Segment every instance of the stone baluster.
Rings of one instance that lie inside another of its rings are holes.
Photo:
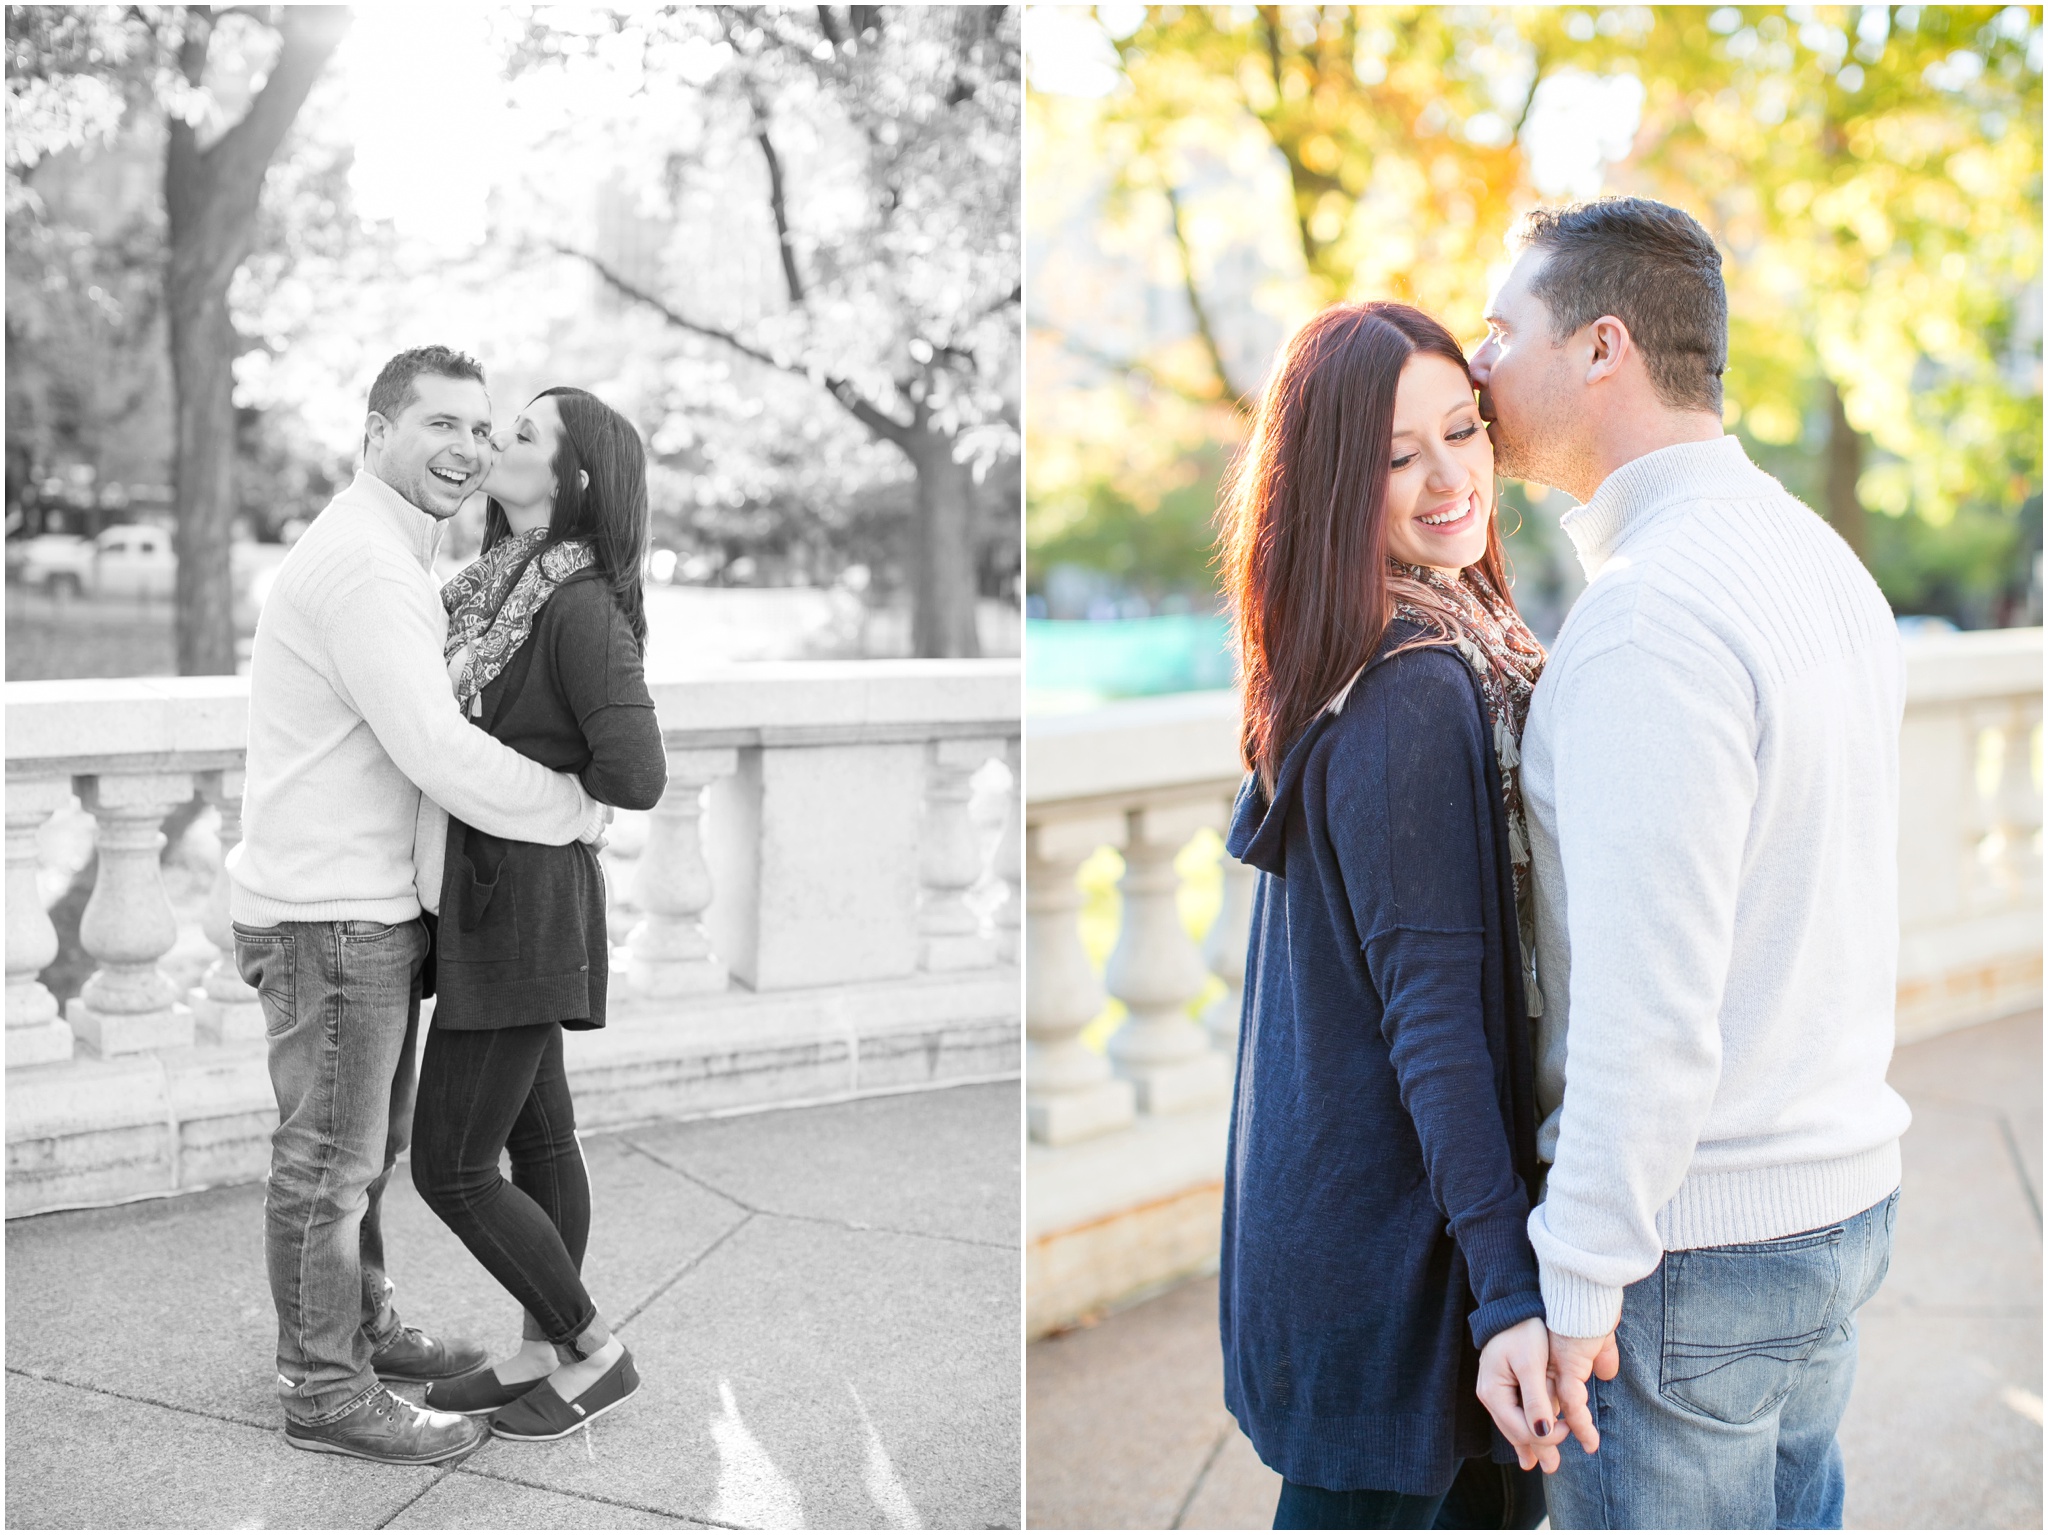
[[[662,997],[720,991],[728,985],[727,966],[713,951],[702,924],[714,892],[703,845],[703,815],[706,790],[715,779],[735,772],[739,755],[734,748],[669,750],[667,790],[650,816],[647,838],[636,869],[634,897],[644,916],[629,938],[629,986],[639,996]]]
[[[968,812],[972,775],[991,757],[1003,752],[1001,740],[978,739],[938,739],[927,747],[925,790],[919,849],[919,968],[928,971],[954,971],[986,967],[995,960],[995,939],[981,933],[979,918],[965,898],[981,874],[983,863],[979,840]]]
[[[165,815],[192,795],[192,774],[87,775],[79,780],[83,804],[97,819],[98,876],[81,920],[81,943],[100,964],[67,1008],[67,1017],[78,1040],[102,1058],[194,1043],[194,1016],[156,963],[177,941],[177,922],[162,880],[159,855],[164,839],[159,827]]]
[[[2039,699],[2014,701],[2005,731],[2004,758],[1999,797],[1998,816],[2006,835],[2005,861],[2014,885],[2026,895],[2038,894],[2041,880],[2040,852],[2037,845],[2043,817],[2042,788],[2034,767],[2041,721]]]
[[[8,1069],[71,1059],[74,1038],[51,993],[37,978],[59,953],[58,939],[38,889],[38,831],[51,815],[69,803],[71,791],[68,779],[9,780],[6,785],[6,922],[5,1063]]]
[[[1022,911],[1022,808],[1021,739],[1014,736],[1005,742],[1003,759],[1010,777],[1001,836],[995,852],[992,873],[1004,886],[1004,895],[993,916],[997,958],[1004,963],[1017,964],[1020,953],[1020,922]]]
[[[200,785],[209,802],[219,809],[222,864],[216,871],[202,923],[202,932],[222,952],[188,996],[198,1041],[215,1044],[264,1038],[265,1024],[258,994],[242,980],[235,960],[232,924],[229,913],[231,886],[225,859],[241,839],[244,774],[239,768],[203,775]]]
[[[608,833],[604,849],[599,854],[606,881],[608,938],[613,948],[623,950],[642,916],[637,900],[640,860],[649,839],[651,822],[646,812],[617,811]]]
[[[1129,1020],[1111,1036],[1107,1049],[1119,1073],[1134,1083],[1140,1108],[1150,1114],[1170,1114],[1223,1101],[1230,1089],[1230,1064],[1210,1048],[1206,1032],[1189,1015],[1189,1006],[1207,985],[1208,976],[1200,953],[1182,926],[1177,897],[1180,881],[1174,866],[1175,856],[1196,831],[1219,824],[1220,810],[1212,804],[1137,809],[1127,814],[1122,928],[1106,969],[1107,988],[1129,1008]]]
[[[1221,908],[1206,937],[1203,952],[1209,971],[1224,981],[1227,990],[1204,1010],[1201,1019],[1217,1052],[1227,1061],[1235,1062],[1257,871],[1224,852],[1219,855],[1222,875],[1223,897]]]
[[[2004,815],[2012,741],[2012,713],[2002,700],[1979,700],[1963,712],[1968,771],[1964,825],[1966,829],[1967,886],[1972,904],[1979,908],[2006,904],[2012,894],[2009,830]]]
[[[1074,879],[1081,864],[1099,845],[1121,843],[1127,829],[1122,815],[1030,825],[1025,836],[1029,875],[1025,888],[1026,1118],[1032,1140],[1049,1145],[1066,1144],[1133,1124],[1136,1096],[1131,1083],[1113,1075],[1108,1060],[1081,1043],[1081,1033],[1107,1002],[1083,946],[1077,920],[1083,897]]]

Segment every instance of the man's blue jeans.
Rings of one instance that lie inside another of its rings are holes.
[[[1600,1448],[1590,1457],[1568,1438],[1546,1492],[1555,1529],[1840,1529],[1845,1477],[1836,1432],[1852,1389],[1856,1352],[1855,1312],[1876,1293],[1887,1271],[1898,1192],[1883,1201],[1835,1225],[1766,1242],[1668,1252],[1656,1271],[1627,1289],[1617,1336],[1622,1368],[1613,1382],[1589,1381]]]
[[[289,923],[263,928],[235,925],[237,966],[244,980],[259,992],[266,1021],[269,1069],[279,1109],[265,1202],[267,1267],[279,1324],[277,1369],[285,1416],[306,1425],[327,1422],[351,1412],[377,1385],[370,1357],[401,1330],[385,1273],[379,1209],[388,1176],[411,1133],[421,968],[429,947],[424,924],[415,920],[393,926],[365,921]]]

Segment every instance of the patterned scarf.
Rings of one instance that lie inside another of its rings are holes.
[[[458,706],[468,714],[473,701],[502,671],[530,635],[536,615],[566,578],[596,563],[594,552],[587,540],[570,540],[546,547],[547,530],[537,529],[505,538],[449,580],[440,594],[450,617],[443,658],[452,665],[467,646],[467,656],[455,683]]]
[[[1497,591],[1476,564],[1453,579],[1435,568],[1390,561],[1389,583],[1396,614],[1435,636],[1448,639],[1477,676],[1492,732],[1505,809],[1514,892],[1523,951],[1528,1008],[1531,1016],[1541,1016],[1543,1005],[1533,972],[1533,912],[1528,834],[1519,780],[1519,747],[1533,691],[1545,662],[1545,653],[1505,593]]]

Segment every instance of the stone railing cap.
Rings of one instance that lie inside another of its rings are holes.
[[[697,732],[911,729],[933,726],[968,727],[996,736],[1016,734],[1021,707],[1021,662],[1011,660],[740,663],[649,681],[665,732],[672,737]],[[134,759],[203,754],[214,758],[246,750],[249,680],[243,676],[38,680],[5,684],[6,761],[11,765],[111,757]]]
[[[1237,782],[1244,771],[1238,752],[1240,705],[1235,691],[1223,690],[1127,700],[1076,713],[1031,717],[1026,732],[1026,799],[1033,806],[1180,785]]]

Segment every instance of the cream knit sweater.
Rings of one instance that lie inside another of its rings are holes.
[[[422,795],[491,835],[557,845],[595,836],[604,811],[568,774],[555,773],[505,747],[462,719],[441,657],[447,622],[430,565],[437,524],[382,481],[365,471],[317,517],[283,562],[259,620],[253,647],[243,840],[229,855],[231,916],[253,926],[295,921],[405,922],[421,912],[415,889],[414,842]]]
[[[1623,466],[1563,520],[1591,581],[1568,617],[1533,699],[1521,750],[1536,896],[1536,963],[1544,1004],[1538,1040],[1539,1154],[1554,1164],[1529,1223],[1550,1327],[1566,1336],[1601,1336],[1617,1322],[1624,1287],[1652,1273],[1666,1250],[1755,1242],[1822,1226],[1871,1206],[1898,1186],[1907,1107],[1884,1080],[1892,1049],[1897,936],[1898,739],[1903,701],[1903,663],[1892,615],[1876,586],[1838,535],[1749,460],[1734,436],[1659,450]]]

